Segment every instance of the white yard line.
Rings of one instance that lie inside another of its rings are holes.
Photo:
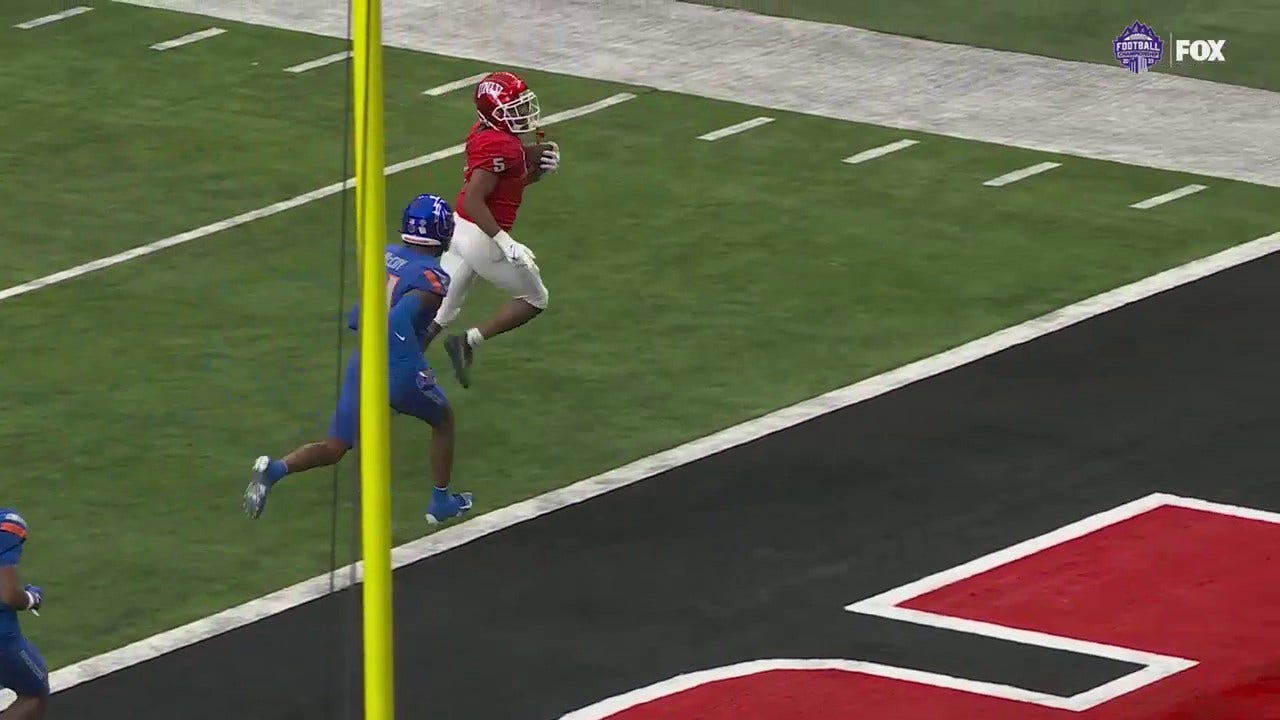
[[[1173,191],[1144,200],[1130,205],[1131,208],[1146,210],[1172,201],[1207,189],[1207,186],[1196,184],[1189,184]]]
[[[61,12],[33,19],[13,26],[18,29],[26,30],[36,28],[92,11],[93,7],[79,6],[70,8]]]
[[[713,141],[717,140],[765,125],[774,121],[774,118],[762,116],[733,125],[698,136],[698,140]]]
[[[206,29],[166,41],[157,43],[150,46],[150,49],[158,51],[165,51],[190,44],[221,35],[227,31],[222,28],[212,27]]]
[[[905,139],[898,141],[864,151],[849,157],[845,158],[842,162],[849,164],[856,164],[875,159],[894,152],[910,147],[919,143],[917,140]]]
[[[434,87],[424,91],[422,94],[430,96],[438,96],[476,84],[489,73],[484,72]]]
[[[0,302],[9,299],[126,262],[286,211],[335,194],[354,186],[354,178],[325,186],[301,195],[182,233],[101,258],[8,288],[0,291]],[[542,125],[547,126],[600,111],[636,98],[632,93],[620,93],[593,103],[550,115],[543,119]],[[388,166],[384,173],[390,175],[456,155],[464,151],[464,145],[459,144],[432,153]]]
[[[993,187],[1001,187],[1050,170],[1061,166],[1061,163],[1053,162],[1043,162],[993,178],[984,182],[983,185]]]
[[[350,50],[335,53],[293,66],[285,68],[284,71],[290,73],[298,74],[346,60],[352,56],[352,52]]]
[[[678,467],[948,371],[1166,291],[1279,251],[1280,231],[1104,293],[890,371],[782,409],[554,491],[479,516],[394,549],[393,566],[398,569],[567,506],[577,504]],[[327,573],[224,611],[55,671],[50,678],[55,691],[63,690],[296,607],[328,593],[330,577]],[[337,587],[346,587],[350,566],[335,571]],[[357,578],[362,567],[356,562]]]

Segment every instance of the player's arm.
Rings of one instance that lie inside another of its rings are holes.
[[[39,589],[23,585],[17,569],[22,549],[21,540],[0,531],[0,602],[17,611],[28,610],[39,606],[41,599]]]
[[[409,338],[416,332],[417,320],[421,315],[437,312],[443,299],[447,286],[437,280],[433,287],[439,287],[439,292],[417,289],[407,292],[388,312],[389,331],[394,338]],[[426,342],[430,342],[439,331],[439,326],[433,322],[428,330]]]
[[[28,598],[18,574],[16,565],[0,567],[0,602],[15,610],[25,610],[29,607]]]
[[[499,175],[489,170],[481,168],[475,168],[472,173],[465,187],[465,193],[463,201],[464,214],[491,238],[497,237],[503,231],[485,202],[498,185]]]
[[[509,261],[520,267],[526,267],[534,263],[534,255],[528,248],[514,240],[497,222],[484,200],[496,187],[500,176],[493,172],[476,167],[467,183],[463,204],[465,215],[486,233]]]

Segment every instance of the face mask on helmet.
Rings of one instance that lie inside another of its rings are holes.
[[[498,108],[495,114],[505,124],[510,132],[520,134],[536,130],[540,119],[540,107],[536,95],[531,91],[525,91],[517,100]]]

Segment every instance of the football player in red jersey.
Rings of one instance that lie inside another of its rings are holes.
[[[522,79],[510,72],[493,72],[476,86],[474,98],[479,118],[467,138],[464,183],[456,204],[456,228],[450,249],[442,258],[442,266],[453,281],[436,317],[435,333],[455,319],[477,274],[512,296],[486,324],[446,338],[445,347],[461,386],[469,387],[474,348],[487,339],[523,325],[547,308],[548,294],[532,251],[510,236],[527,185],[558,169],[560,154],[554,142],[525,146],[520,137],[537,131],[540,111],[537,97]],[[536,158],[527,157],[525,152],[538,153]]]

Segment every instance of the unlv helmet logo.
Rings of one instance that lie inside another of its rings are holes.
[[[492,96],[495,100],[500,96],[504,89],[502,84],[492,81],[484,81],[479,84],[477,88],[477,96]]]

